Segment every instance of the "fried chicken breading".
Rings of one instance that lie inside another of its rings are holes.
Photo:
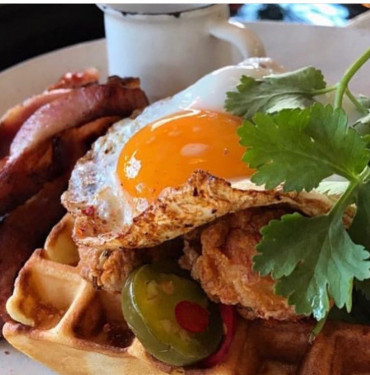
[[[290,320],[297,319],[295,312],[283,297],[274,294],[274,288],[275,282],[269,277],[262,277],[252,269],[254,256],[256,252],[255,248],[261,238],[260,230],[271,220],[280,218],[284,214],[291,212],[287,207],[270,207],[252,208],[225,216],[205,227],[185,236],[185,254],[180,261],[181,266],[191,271],[192,277],[200,282],[204,290],[213,301],[239,306],[241,314],[248,319],[260,318],[267,319]]]
[[[183,244],[183,239],[180,237],[173,240],[168,241],[152,248],[132,249],[108,249],[100,251],[94,248],[80,247],[79,250],[80,259],[79,266],[81,275],[86,279],[92,282],[95,288],[107,290],[112,293],[120,293],[125,282],[131,272],[136,268],[144,264],[169,261],[175,263],[182,254]]]

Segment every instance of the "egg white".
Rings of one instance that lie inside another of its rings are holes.
[[[223,113],[226,92],[234,91],[239,82],[242,75],[258,78],[283,71],[282,67],[268,58],[256,58],[246,60],[237,66],[227,66],[205,76],[191,86],[180,92],[172,97],[161,100],[149,106],[139,115],[133,119],[125,119],[113,125],[107,134],[96,141],[91,151],[78,162],[72,174],[68,190],[63,196],[63,202],[68,210],[75,218],[79,216],[79,230],[83,231],[76,236],[77,241],[85,245],[104,246],[105,241],[109,242],[109,246],[120,246],[131,225],[135,226],[134,219],[138,218],[140,214],[146,212],[149,205],[145,199],[129,197],[116,174],[117,163],[123,146],[135,133],[147,125],[167,116],[188,109],[211,110]],[[198,211],[196,215],[204,217],[204,221],[214,219],[215,215],[212,216],[210,207],[205,208],[198,202],[202,215]],[[160,234],[150,244],[181,233],[181,223],[167,236]],[[94,207],[94,218],[89,219],[82,213],[86,207]],[[237,202],[244,198],[231,199],[232,208],[243,207]],[[226,194],[235,194],[230,189],[240,187],[234,182],[231,188],[221,187],[227,190]],[[163,222],[155,224],[159,233],[162,229]],[[174,203],[174,211],[178,209],[170,196],[166,201]],[[140,246],[144,246],[146,242],[140,238]],[[149,219],[146,224],[149,228],[152,224]],[[115,232],[120,239],[115,242]],[[161,218],[169,219],[164,213]],[[151,211],[153,217],[158,213]],[[99,235],[99,241],[94,240]],[[195,211],[197,206],[190,209]],[[212,200],[212,204],[219,204]],[[130,242],[130,247],[135,245]],[[246,201],[245,205],[251,204]],[[331,100],[328,98],[322,100]]]

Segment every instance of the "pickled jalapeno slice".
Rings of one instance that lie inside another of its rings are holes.
[[[167,267],[162,269],[156,265],[144,265],[132,273],[126,282],[122,292],[122,308],[124,316],[129,326],[148,352],[158,359],[171,365],[182,366],[195,363],[207,357],[218,349],[223,335],[223,326],[221,317],[217,306],[209,300],[199,285],[194,281],[181,276],[175,272],[170,272]]]

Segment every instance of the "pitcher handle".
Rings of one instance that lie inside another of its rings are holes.
[[[243,24],[239,22],[228,20],[230,21],[223,21],[212,23],[209,31],[211,35],[215,37],[226,41],[231,43],[235,45],[242,55],[244,59],[250,57],[263,57],[266,55],[264,46],[260,38],[256,34]]]

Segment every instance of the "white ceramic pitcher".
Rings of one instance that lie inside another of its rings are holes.
[[[247,57],[264,55],[264,48],[259,38],[241,23],[229,21],[229,10],[227,5],[222,4],[99,4],[105,15],[105,28],[107,45],[109,75],[132,76],[140,77],[144,89],[152,101],[171,95],[185,88],[207,73],[220,67],[238,62]]]

